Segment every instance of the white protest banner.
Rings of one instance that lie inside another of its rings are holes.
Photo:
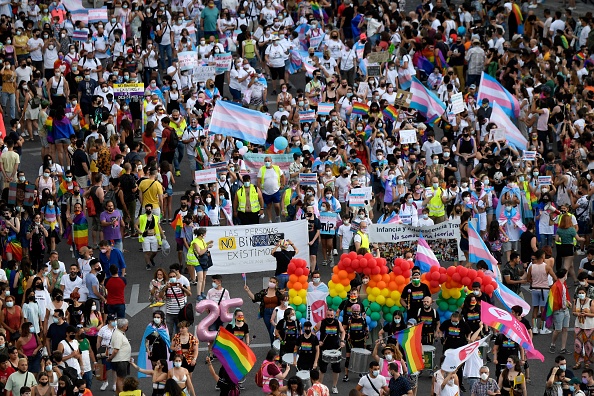
[[[479,352],[479,347],[487,344],[487,339],[491,336],[487,336],[482,339],[473,342],[456,349],[450,349],[445,352],[445,357],[444,361],[441,366],[441,369],[448,372],[455,371],[461,364],[465,362],[474,354]]]
[[[307,308],[307,313],[306,320],[310,321],[314,327],[320,322],[326,318],[327,304],[326,299],[329,293],[326,291],[317,290],[312,292],[307,292],[306,298]]]
[[[336,232],[337,218],[337,214],[334,212],[320,212],[319,219],[321,223],[321,229],[320,233],[323,235],[334,235]]]
[[[541,185],[551,185],[552,183],[552,176],[539,176],[538,179],[538,184]]]
[[[217,178],[217,171],[216,167],[211,169],[201,170],[195,172],[194,180],[196,184],[205,184],[212,183],[216,182]]]
[[[451,221],[446,221],[432,226],[414,227],[410,225],[400,224],[371,224],[369,227],[369,233],[370,241],[374,243],[382,243],[386,244],[383,250],[383,257],[392,259],[403,255],[405,251],[410,251],[414,254],[416,251],[416,244],[421,233],[425,239],[432,248],[439,260],[448,261],[453,261],[463,257],[463,252],[459,249],[458,242],[460,238],[460,233],[459,224]]]
[[[354,207],[363,207],[365,204],[365,194],[363,193],[353,193],[351,192],[348,196],[349,206]]]
[[[372,187],[359,187],[361,188],[356,188],[351,190],[351,192],[359,194],[364,194],[365,196],[365,200],[371,200],[372,198]]]
[[[193,70],[194,67],[198,66],[198,53],[194,51],[184,51],[178,53],[178,63],[179,67],[182,71],[189,70]]]
[[[524,151],[523,154],[522,160],[527,161],[534,161],[536,158],[537,151]]]
[[[289,165],[294,161],[293,154],[286,154],[246,153],[243,157],[245,165],[250,172],[255,172],[256,176],[263,165],[264,167],[264,160],[266,157],[270,157],[273,165],[278,165],[288,179]],[[255,180],[253,177],[252,179],[253,183]]]
[[[413,144],[417,142],[416,130],[412,129],[414,130],[401,130],[399,131],[400,141],[401,144]]]
[[[216,66],[198,66],[193,68],[193,72],[192,73],[195,80],[195,81],[200,82],[204,82],[208,80],[209,79],[214,79],[215,77]]]
[[[210,251],[214,266],[208,270],[213,274],[227,274],[246,273],[276,270],[276,259],[270,253],[280,239],[290,239],[300,252],[295,257],[303,259],[309,264],[309,243],[307,220],[289,222],[254,225],[211,227],[207,228],[207,240],[212,240],[214,244]]]
[[[126,83],[124,84],[114,84],[113,89],[114,93],[114,97],[121,99],[125,99],[130,98],[133,96],[144,96],[144,83]]]
[[[505,135],[505,129],[501,128],[495,128],[490,130],[490,141],[498,142],[504,141],[506,140]]]
[[[317,174],[315,173],[300,173],[299,176],[299,183],[300,185],[309,186],[317,186],[318,183],[317,178]]]
[[[91,23],[103,22],[107,22],[108,20],[107,7],[102,7],[104,8],[92,8],[88,9],[88,22]]]
[[[313,36],[309,38],[309,44],[310,44],[309,48],[312,48],[317,49],[321,43],[322,43],[325,36],[325,34],[322,34],[322,35],[314,37]]]
[[[461,92],[454,94],[451,98],[452,106],[451,110],[453,114],[457,114],[461,113],[466,110],[466,107],[463,98],[463,94]]]
[[[216,73],[221,73],[230,70],[231,65],[233,61],[233,58],[231,53],[223,53],[221,54],[215,54],[214,56],[216,71]]]

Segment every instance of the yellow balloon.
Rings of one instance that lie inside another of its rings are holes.
[[[289,289],[289,297],[292,298],[296,296],[298,292],[297,291],[293,289]]]
[[[449,289],[442,288],[442,296],[444,299],[448,299],[451,298],[451,294]]]
[[[367,297],[370,302],[375,302],[376,300],[376,296],[372,294],[368,294],[368,297]]]
[[[328,283],[328,287],[331,291],[333,289],[335,284],[334,283],[331,279]]]
[[[461,296],[461,291],[459,289],[458,289],[451,290],[451,294],[450,292],[451,297],[455,299],[459,299]]]
[[[380,291],[380,294],[385,298],[389,297],[390,295],[390,290],[386,288]]]
[[[334,287],[335,290],[339,293],[345,290],[343,285],[341,284],[336,284]]]
[[[349,292],[351,288],[350,284],[346,286],[344,286],[344,288],[345,292]]]
[[[379,295],[378,297],[377,295],[376,302],[381,305],[385,305],[386,300],[384,296],[383,295]]]
[[[298,292],[299,297],[302,297],[300,298],[305,299],[307,294],[307,290],[305,289],[303,289]]]
[[[394,306],[395,304],[394,300],[391,298],[387,298],[385,304],[386,306],[390,307],[390,308]]]
[[[339,295],[335,289],[331,288],[330,290],[329,288],[329,294],[331,297],[335,297]]]
[[[347,296],[347,292],[345,291],[341,291],[343,292],[339,293],[339,297],[343,299],[345,299]]]
[[[297,296],[293,298],[293,301],[292,299],[294,305],[297,306],[301,305],[303,302],[302,298],[298,296]]]
[[[378,296],[382,293],[381,292],[379,288],[377,287],[373,287],[371,291],[373,292],[368,294],[372,294],[377,297]]]
[[[400,298],[400,293],[397,291],[392,291],[390,294],[390,298],[393,300],[398,301]]]

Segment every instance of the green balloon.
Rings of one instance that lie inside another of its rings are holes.
[[[390,308],[390,312],[392,315],[397,311],[399,311],[399,307],[395,305]]]
[[[362,303],[364,304],[362,305],[366,308],[369,307],[370,303],[368,299],[364,299]]]
[[[336,296],[332,298],[332,305],[338,307],[342,301],[342,299],[338,296]]]
[[[457,311],[458,307],[456,304],[451,304],[448,306],[448,310],[451,312],[453,312]]]
[[[301,320],[303,317],[302,313],[300,311],[296,311],[295,314],[297,320]]]
[[[465,300],[465,297],[460,297],[457,301],[458,308],[459,306],[460,308],[463,304]]]
[[[393,320],[393,315],[390,313],[385,313],[384,316],[384,320],[387,322],[392,322]]]
[[[440,291],[439,290],[437,299],[442,299],[442,291]]]
[[[370,304],[370,308],[372,312],[379,312],[381,311],[381,307],[377,302],[373,302]],[[379,319],[375,319],[373,320],[377,320]]]
[[[437,302],[438,307],[443,311],[447,311],[449,306],[446,301],[441,300]]]
[[[385,314],[390,313],[390,307],[389,307],[385,305],[382,308],[382,312]]]
[[[302,304],[297,307],[297,311],[302,312],[300,313],[305,314],[307,311],[307,306],[306,304]]]
[[[373,321],[379,321],[381,317],[380,313],[378,312],[372,312],[370,316]]]
[[[333,296],[332,298],[329,294],[326,298],[327,305],[329,306],[333,304]]]

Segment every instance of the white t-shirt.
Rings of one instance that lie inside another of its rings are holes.
[[[270,169],[265,167],[261,168],[258,175],[258,180],[263,178],[262,193],[268,195],[272,195],[279,191],[280,187],[277,172],[271,165]]]
[[[19,85],[21,81],[25,80],[23,81],[29,82],[31,79],[32,73],[32,69],[29,65],[24,68],[20,67],[15,68],[15,70],[17,77],[17,85]]]
[[[338,235],[343,237],[342,238],[342,242],[341,247],[343,250],[348,250],[350,246],[351,242],[353,238],[353,231],[352,233],[350,224],[348,225],[343,224],[339,227],[338,231]]]
[[[368,374],[360,378],[358,385],[362,387],[361,392],[362,394],[371,396],[379,394],[374,390],[381,392],[381,388],[387,386],[387,382],[385,376],[379,375],[375,378],[373,378]]]
[[[63,340],[59,343],[63,346],[63,355],[65,356],[70,355],[73,351],[72,347],[75,350],[79,350],[79,344],[77,340]],[[77,358],[72,357],[72,358],[67,359],[65,363],[69,366],[76,369],[78,373],[82,375],[80,366],[79,362]]]
[[[278,68],[283,67],[285,63],[284,58],[284,54],[285,50],[282,46],[277,44],[278,43],[273,42],[273,44],[268,45],[264,54],[268,55],[269,64],[271,67]]]
[[[34,39],[36,38],[30,38],[27,43],[29,47],[36,48],[36,49],[30,51],[30,54],[32,61],[39,62],[43,60],[42,50],[43,44],[43,40],[40,38]],[[38,48],[36,47],[41,46]]]
[[[422,148],[421,146],[421,151],[424,151],[426,156],[426,162],[428,166],[432,165],[433,163],[432,159],[431,158],[433,154],[441,154],[443,151],[442,146],[440,142],[436,140],[432,143],[428,141],[424,142]]]

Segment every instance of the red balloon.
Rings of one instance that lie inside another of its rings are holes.
[[[439,283],[442,284],[446,282],[448,278],[447,274],[440,274]]]
[[[301,268],[297,268],[295,271],[295,275],[299,276],[303,275],[303,269]]]
[[[484,284],[483,278],[479,277],[478,277],[474,279],[474,282],[476,282],[482,285]]]
[[[385,265],[384,265],[379,268],[381,268],[381,272],[379,273],[384,274],[388,274],[389,270],[389,268]]]
[[[471,279],[473,279],[477,277],[477,271],[473,269],[469,269],[468,272],[467,276]]]
[[[309,277],[309,272],[310,272],[308,268],[304,268],[303,271],[303,275],[307,277],[308,275]]]
[[[344,255],[345,257],[340,259],[340,264],[347,266],[350,266],[352,261],[348,256]]]
[[[472,283],[472,279],[467,276],[461,279],[461,283],[465,286],[470,287]]]
[[[437,266],[431,266],[430,269],[429,273],[430,271],[430,273],[437,272],[439,271],[439,267]]]
[[[402,275],[406,278],[410,278],[411,276],[411,271],[410,269],[406,269],[406,270],[402,272]]]
[[[436,288],[439,287],[439,282],[438,282],[434,280],[433,279],[430,283],[430,287],[432,288]]]
[[[493,295],[492,294],[494,290],[494,287],[491,285],[487,285],[489,286],[486,286],[484,291],[489,295]]]
[[[463,277],[467,276],[468,272],[468,268],[462,266],[458,266],[458,273]]]
[[[371,268],[371,273],[375,275],[379,274],[381,270],[380,269],[378,266],[374,266],[376,267]]]
[[[402,275],[402,270],[399,266],[395,266],[393,269],[393,273],[396,275]]]
[[[454,282],[458,282],[459,283],[462,277],[461,276],[459,273],[455,273],[451,278]]]
[[[438,272],[434,271],[430,273],[431,279],[431,280],[438,281],[439,281],[440,277],[440,274]]]
[[[451,266],[447,268],[446,272],[449,277],[451,277],[457,272],[456,269],[458,267]]]
[[[370,275],[371,273],[371,269],[367,267],[365,267],[362,272],[366,275]]]
[[[351,266],[353,267],[357,266],[361,267],[361,261],[359,259],[355,259],[351,261]]]
[[[363,258],[360,258],[359,261],[360,266],[363,267],[372,267],[367,259]]]
[[[291,262],[288,266],[287,272],[290,274],[293,274],[296,268],[296,267],[295,263]]]

